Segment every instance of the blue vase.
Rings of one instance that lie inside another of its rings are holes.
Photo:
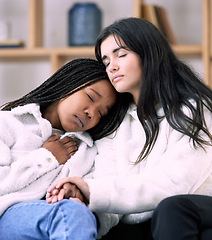
[[[97,37],[101,30],[102,24],[102,15],[101,11],[97,6],[95,3],[77,3],[73,5],[73,7],[69,10],[68,17],[68,42],[69,46],[80,46],[87,45],[87,46],[95,44]]]

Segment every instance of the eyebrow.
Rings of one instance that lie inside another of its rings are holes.
[[[94,89],[90,87],[90,89],[100,97],[101,97],[103,96]],[[110,111],[108,104],[106,107],[109,113],[109,109]]]
[[[92,88],[89,88],[100,97],[102,97],[102,95]]]
[[[115,48],[112,52],[113,53],[115,53],[121,49],[124,49],[124,47],[117,47],[119,48]],[[105,54],[102,58],[102,61],[104,61],[107,57]]]

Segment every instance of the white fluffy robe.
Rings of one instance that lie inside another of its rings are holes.
[[[105,234],[110,228],[118,223],[120,218],[125,222],[130,224],[137,223],[147,220],[152,216],[152,212],[161,200],[169,196],[180,194],[195,193],[212,195],[212,146],[207,146],[205,152],[202,148],[194,149],[187,136],[185,136],[171,128],[165,118],[162,118],[160,124],[160,130],[156,144],[147,159],[136,165],[133,164],[136,160],[144,144],[145,138],[144,132],[138,119],[135,106],[131,106],[124,120],[116,133],[106,138],[97,141],[96,144],[98,150],[98,154],[95,161],[95,166],[94,179],[87,180],[90,190],[90,202],[89,206],[90,210],[95,212],[99,215],[100,221],[99,237]],[[205,110],[206,121],[210,132],[212,132],[212,114]],[[163,110],[158,108],[158,115],[163,116]],[[101,212],[114,213],[118,213],[112,215]],[[189,113],[185,108],[185,112]]]
[[[0,196],[0,215],[10,206],[15,203],[25,201],[39,199],[46,195],[46,190],[54,180],[64,177],[71,176],[78,176],[83,177],[88,174],[93,166],[95,156],[97,152],[92,140],[88,134],[84,132],[72,133],[64,134],[74,136],[79,142],[79,150],[63,165],[59,165],[52,153],[41,147],[44,141],[46,141],[52,134],[52,127],[49,121],[45,120],[41,115],[39,106],[35,104],[29,104],[24,106],[15,108],[11,111],[0,111]]]

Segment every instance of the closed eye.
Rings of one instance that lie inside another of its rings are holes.
[[[119,56],[119,58],[124,57],[128,54],[123,54]]]
[[[110,63],[110,62],[105,60],[104,62],[103,60],[103,64],[106,66],[104,67],[108,67]]]
[[[89,99],[93,102],[94,102],[94,99],[87,93],[86,93]]]

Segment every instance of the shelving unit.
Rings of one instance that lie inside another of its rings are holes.
[[[84,57],[94,57],[94,47],[75,47],[53,48],[43,48],[43,0],[28,0],[28,38],[27,43],[25,48],[19,49],[0,49],[0,60],[7,59],[26,58],[36,60],[43,58],[47,58],[51,65],[51,73],[55,72],[58,68],[62,66],[67,58]],[[173,45],[172,47],[176,54],[183,55],[198,55],[202,58],[203,62],[204,70],[204,80],[206,84],[212,88],[212,61],[211,63],[212,49],[211,47],[212,43],[212,21],[211,17],[212,9],[212,0],[202,0],[203,8],[202,17],[203,15],[203,32],[202,34],[203,38],[202,45]],[[140,0],[133,0],[133,16],[140,17],[141,8],[144,1]]]
[[[42,58],[46,58],[50,61],[51,69],[51,73],[53,73],[60,67],[64,64],[65,59],[69,57],[73,58],[80,57],[94,57],[94,47],[90,46],[76,47],[51,48],[44,48],[43,45],[43,0],[28,0],[28,39],[27,44],[25,48],[15,49],[0,49],[0,59],[8,58],[19,58],[36,59],[38,60]]]

